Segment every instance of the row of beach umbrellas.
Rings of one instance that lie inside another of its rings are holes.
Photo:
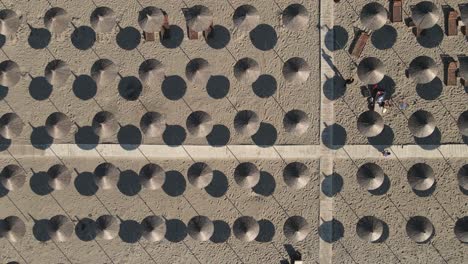
[[[106,240],[111,240],[118,236],[120,228],[120,222],[117,217],[110,215],[102,215],[87,226],[83,228],[86,236]],[[47,220],[47,234],[54,242],[64,242],[70,239],[73,234],[75,227],[73,222],[67,217],[63,215],[57,215]],[[150,242],[154,242],[163,240],[168,232],[165,218],[161,216],[152,215],[143,219],[139,226],[142,236]],[[193,239],[197,241],[208,241],[216,231],[212,220],[206,216],[199,215],[190,219],[187,224],[186,229],[187,234]],[[251,216],[241,216],[234,221],[232,228],[234,236],[241,241],[246,242],[250,242],[256,239],[260,232],[260,226],[257,220]],[[283,232],[286,238],[293,242],[298,242],[304,240],[311,231],[312,227],[302,216],[292,216],[285,221],[283,227]],[[14,243],[23,238],[26,233],[26,225],[18,216],[8,216],[0,221],[0,237],[3,237]]]
[[[162,9],[153,6],[149,6],[142,9],[138,15],[138,23],[142,30],[150,33],[159,32],[164,25],[168,22],[168,14]],[[185,13],[185,18],[188,26],[192,31],[201,32],[207,30],[213,25],[213,13],[208,7],[201,5],[196,5],[187,9]],[[118,15],[109,7],[102,6],[97,8],[90,14],[90,23],[94,30],[99,33],[105,33],[110,32],[118,25]],[[303,5],[297,4],[291,4],[282,11],[281,17],[284,26],[290,30],[299,30],[307,27],[309,20],[309,13]],[[257,9],[251,5],[243,5],[234,10],[233,21],[235,26],[243,31],[250,31],[257,26],[261,22],[261,18]],[[58,7],[53,7],[46,12],[44,16],[44,26],[50,31],[56,34],[64,32],[69,26],[71,22],[71,17],[65,9]],[[20,17],[14,10],[8,9],[4,9],[0,11],[0,33],[7,36],[14,35],[20,27],[21,22]]]
[[[212,131],[214,126],[214,122],[210,114],[203,111],[194,111],[186,118],[186,127],[189,134],[195,137],[207,137]],[[91,126],[94,133],[101,138],[108,138],[114,136],[118,132],[120,125],[117,119],[113,113],[106,111],[100,111],[93,117]],[[45,122],[45,128],[49,136],[54,139],[60,139],[65,137],[69,134],[74,123],[67,115],[61,112],[54,112],[48,116]],[[248,110],[244,110],[237,113],[233,121],[236,132],[245,136],[252,136],[257,133],[260,128],[261,122],[260,118],[255,112]],[[148,137],[158,137],[162,135],[166,129],[166,119],[164,115],[157,112],[147,112],[140,118],[140,128],[144,135]],[[305,112],[298,110],[291,110],[285,114],[283,121],[283,125],[286,132],[298,135],[304,134],[310,126],[310,120]],[[0,135],[7,139],[13,139],[19,137],[23,130],[25,124],[21,118],[15,113],[6,113],[0,117]]]
[[[118,65],[108,59],[99,59],[91,67],[90,74],[98,87],[106,86],[113,82],[119,74],[119,69]],[[283,66],[282,71],[285,80],[290,83],[302,83],[308,80],[311,69],[309,65],[304,59],[297,57],[293,57],[286,61]],[[161,83],[165,79],[166,73],[165,67],[162,62],[155,59],[147,59],[139,67],[139,79],[146,85],[151,87]],[[212,75],[212,66],[208,61],[202,58],[195,58],[186,65],[185,73],[188,80],[193,83],[205,86]],[[261,68],[257,61],[251,58],[246,57],[237,61],[233,67],[234,75],[238,81],[248,84],[252,84],[258,79],[261,74]],[[56,59],[48,63],[45,68],[44,73],[45,78],[52,86],[57,87],[64,85],[72,73],[71,69],[65,61]],[[14,87],[19,81],[22,75],[19,65],[15,61],[7,60],[0,63],[0,85],[7,87]]]
[[[305,187],[312,177],[311,172],[306,164],[299,162],[291,162],[284,167],[283,172],[283,179],[286,185],[292,189],[297,190]],[[108,162],[97,165],[93,173],[94,183],[100,188],[104,190],[116,189],[120,176],[120,169],[115,165]],[[153,163],[148,163],[140,169],[138,177],[141,186],[150,190],[156,190],[162,188],[166,180],[166,171],[160,166]],[[248,162],[238,164],[233,173],[235,182],[241,187],[246,189],[250,189],[256,186],[260,180],[260,171],[255,164]],[[26,181],[27,175],[23,168],[15,164],[11,164],[4,167],[0,174],[0,181],[4,188],[10,191],[15,191],[23,187]],[[187,173],[187,178],[190,184],[195,187],[201,189],[205,188],[210,185],[213,179],[213,170],[208,164],[201,162],[196,162],[189,167]],[[72,180],[72,171],[67,166],[60,164],[55,164],[48,169],[46,173],[48,177],[47,184],[52,190],[62,190],[69,186]]]
[[[431,135],[436,128],[436,123],[435,119],[431,113],[427,111],[423,110],[418,110],[411,115],[408,120],[408,127],[411,133],[414,137],[421,138],[427,137]],[[361,113],[357,120],[357,128],[359,132],[363,135],[367,137],[374,137],[379,135],[383,131],[384,127],[384,121],[382,116],[378,113],[374,111],[368,111]],[[468,136],[468,111],[464,111],[466,112],[461,113],[457,121],[457,126],[460,132],[464,136]]]

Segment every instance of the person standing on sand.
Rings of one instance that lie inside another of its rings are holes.
[[[381,152],[385,158],[386,157],[387,157],[391,155],[390,151],[389,151],[385,149]]]

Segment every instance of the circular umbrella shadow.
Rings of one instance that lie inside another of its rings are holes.
[[[432,150],[438,148],[441,144],[441,134],[440,130],[436,127],[433,133],[427,137],[421,138],[414,137],[415,142],[422,148],[426,150]]]
[[[327,32],[325,36],[325,44],[326,48],[330,51],[335,51],[340,50],[345,48],[348,41],[349,35],[347,31],[343,27],[339,26],[334,26],[331,30],[327,31]]]
[[[271,124],[263,122],[261,122],[260,127],[257,132],[256,134],[255,134],[251,137],[254,142],[257,146],[263,147],[267,147],[272,146],[274,145],[277,139],[278,133],[275,127]]]
[[[395,28],[389,25],[384,25],[383,27],[373,32],[371,36],[371,41],[374,46],[375,47],[380,50],[383,50],[388,49],[393,47],[397,40],[398,34]]]
[[[323,91],[324,94],[326,98],[333,101],[334,100],[338,99],[343,96],[346,92],[347,87],[346,86],[345,81],[341,76],[335,75],[331,78],[327,78],[324,84]]]
[[[209,144],[210,145],[216,147],[220,147],[225,146],[229,143],[230,137],[231,134],[229,130],[226,126],[218,124],[219,125],[214,125],[212,130],[210,134],[206,137]]]
[[[94,132],[92,127],[90,126],[82,126],[84,127],[79,127],[78,131],[75,134],[75,142],[79,148],[83,149],[84,150],[90,150],[95,148],[99,143],[99,138]]]
[[[269,196],[273,194],[276,188],[276,183],[274,177],[269,173],[265,171],[260,171],[260,179],[258,183],[252,189],[254,192],[260,195],[265,196]]]
[[[182,77],[175,75],[171,75],[173,76],[167,76],[162,83],[162,91],[165,97],[170,100],[178,100],[182,98],[185,94],[187,89],[187,86],[185,81]]]
[[[120,30],[116,37],[116,41],[119,47],[126,50],[132,50],[136,48],[137,48],[141,41],[141,35],[139,31],[133,27],[127,27]]]
[[[74,185],[79,194],[85,196],[91,196],[97,193],[99,187],[95,184],[94,175],[92,172],[81,172],[77,174],[77,176],[74,181]]]
[[[181,241],[184,240],[187,235],[187,232],[185,223],[180,220],[176,219],[170,219],[166,221],[166,227],[167,231],[165,237],[168,241],[176,243]]]
[[[439,46],[443,40],[444,36],[444,33],[442,29],[439,25],[436,25],[431,28],[422,30],[422,31],[420,35],[417,39],[418,43],[425,48],[434,48]]]
[[[181,45],[184,38],[184,32],[181,28],[176,25],[170,25],[169,29],[163,36],[160,40],[161,44],[166,48],[173,49],[177,48]]]
[[[230,82],[228,78],[224,76],[220,75],[212,75],[208,81],[207,83],[207,87],[206,87],[208,95],[212,98],[217,99],[221,99],[225,97],[229,92],[230,88]]]
[[[374,137],[369,137],[367,138],[369,143],[377,149],[381,151],[385,150],[384,149],[393,145],[394,138],[395,136],[393,131],[391,127],[384,125],[382,132],[378,135]]]
[[[228,180],[225,174],[222,172],[218,170],[213,170],[213,176],[212,180],[209,185],[205,188],[206,192],[213,197],[217,198],[221,197],[226,194],[229,185]]]
[[[436,77],[431,82],[424,84],[417,84],[416,89],[417,94],[423,99],[428,100],[434,100],[438,98],[442,93],[443,88],[443,84],[440,78]]]
[[[38,220],[34,220],[33,230],[33,234],[36,240],[43,242],[49,241],[51,238],[48,233],[49,219],[42,219]]]
[[[29,85],[29,93],[32,98],[39,101],[45,100],[49,98],[53,90],[53,88],[46,79],[46,78],[41,76],[41,77],[33,77]]]
[[[322,182],[321,187],[322,192],[328,197],[333,197],[341,191],[344,183],[342,176],[336,173],[333,173],[333,174],[325,176],[325,177]]]
[[[143,88],[142,84],[139,79],[133,76],[126,76],[121,79],[118,86],[119,95],[123,98],[130,101],[134,101],[138,99],[140,96],[143,90]]]
[[[73,92],[75,96],[82,100],[88,100],[93,98],[97,93],[97,86],[95,81],[88,75],[80,75],[74,80],[72,88]]]
[[[343,237],[344,237],[344,228],[343,224],[339,221],[335,219],[330,220],[332,221],[326,221],[322,223],[319,227],[319,235],[321,239],[328,243],[332,243],[337,241]]]
[[[33,192],[38,195],[43,196],[50,194],[53,190],[49,185],[48,183],[49,179],[49,175],[45,171],[41,171],[39,172],[33,172],[33,173],[30,179],[30,187]]]
[[[181,195],[185,192],[186,188],[186,181],[184,177],[180,172],[176,171],[172,170],[174,171],[170,171],[166,172],[166,178],[162,188],[166,194],[172,197],[176,197]]]
[[[206,41],[209,46],[214,49],[221,49],[226,47],[229,43],[231,38],[230,33],[228,29],[220,25],[215,25],[210,33],[206,39]]]
[[[28,38],[28,42],[31,48],[36,49],[43,49],[47,47],[51,40],[51,34],[48,29],[42,28],[36,28],[30,27],[31,31],[29,36]]]
[[[53,138],[49,136],[45,127],[41,126],[42,127],[34,127],[30,137],[31,144],[36,148],[39,149],[44,150],[50,147],[53,142]]]
[[[96,34],[94,30],[90,27],[86,26],[80,26],[74,30],[71,36],[71,41],[74,47],[80,50],[86,50],[91,48],[94,44],[96,40]]]
[[[274,224],[270,221],[265,219],[262,219],[258,221],[258,223],[260,228],[259,233],[255,239],[255,241],[260,242],[271,242],[273,239],[275,235],[275,228]]]
[[[125,220],[120,223],[119,236],[122,240],[123,242],[130,243],[137,243],[141,238],[143,233],[143,229],[141,225],[137,222],[133,220]]]
[[[183,144],[186,138],[187,134],[185,130],[182,126],[176,125],[167,125],[165,130],[163,133],[163,140],[167,146],[179,146]]]
[[[253,83],[252,84],[252,88],[255,95],[261,98],[267,98],[273,96],[277,90],[277,86],[278,86],[276,79],[272,76],[267,74],[262,74],[264,75],[260,75],[258,79]]]
[[[342,148],[346,143],[347,138],[347,134],[346,130],[340,125],[338,124],[334,124],[326,127],[322,133],[322,141],[328,148],[336,150]]]
[[[261,24],[256,27],[250,32],[250,39],[253,45],[258,49],[264,51],[270,50],[274,48],[277,43],[278,39],[277,33],[276,32],[274,28],[269,25],[265,24]]]
[[[231,230],[229,224],[224,221],[220,220],[214,220],[213,222],[214,228],[214,232],[210,239],[211,242],[216,243],[223,243],[227,241],[231,235]]]
[[[118,133],[117,136],[118,141],[121,147],[126,150],[134,150],[138,148],[141,145],[142,141],[142,134],[139,128],[133,125],[127,125],[120,128]]]
[[[89,218],[84,218],[79,220],[75,227],[75,233],[80,240],[83,241],[91,241],[95,239],[97,235],[97,229],[98,227],[95,221]]]
[[[139,176],[135,171],[131,170],[126,170],[122,172],[121,171],[120,176],[117,185],[118,188],[121,193],[127,196],[134,196],[138,194],[141,191],[142,187],[140,183]]]

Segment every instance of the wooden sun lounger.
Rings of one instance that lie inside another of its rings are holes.
[[[188,37],[190,40],[195,40],[199,38],[199,33],[193,30],[189,27],[187,25],[187,29]]]
[[[364,49],[369,38],[369,34],[363,31],[360,31],[356,37],[356,40],[350,51],[351,55],[357,58],[359,58],[363,50]]]
[[[457,75],[458,65],[456,61],[453,61],[448,64],[446,75],[446,85],[449,86],[456,86],[457,84]]]
[[[394,0],[390,2],[390,6],[391,14],[390,18],[391,22],[402,22],[402,0]]]
[[[457,11],[453,10],[449,12],[447,20],[447,36],[453,36],[458,35],[458,19],[459,15]]]
[[[155,33],[153,32],[143,32],[144,37],[145,41],[155,41]]]

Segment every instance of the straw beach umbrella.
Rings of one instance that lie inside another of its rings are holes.
[[[436,126],[435,124],[435,120],[432,114],[429,112],[422,110],[418,110],[412,114],[408,120],[408,127],[410,131],[413,135],[414,136],[418,138],[422,138],[430,136],[434,131]]]
[[[140,65],[139,70],[139,77],[142,82],[146,85],[151,87],[155,87],[163,81],[165,77],[165,68],[163,64],[159,61],[155,59],[149,59],[147,60],[146,60]]]
[[[156,164],[152,163],[149,163],[144,166],[141,169],[139,173],[140,184],[144,187],[148,189],[153,190],[160,189],[163,185],[165,181],[166,174],[162,167]]]
[[[428,241],[432,236],[434,232],[434,227],[428,218],[421,216],[414,216],[409,219],[406,225],[406,232],[409,238],[417,243],[423,243]]]
[[[384,230],[384,223],[379,219],[373,216],[363,216],[365,217],[360,218],[356,226],[356,232],[357,234],[361,239],[372,243],[378,241],[382,237]]]
[[[206,241],[210,239],[214,232],[214,225],[213,223],[208,217],[199,215],[194,217],[189,220],[187,227],[187,231],[190,236],[191,237],[195,240],[200,241]]]
[[[111,8],[107,7],[97,7],[92,13],[90,17],[90,21],[91,25],[96,32],[101,33],[107,33],[111,31],[115,27],[117,22],[116,20],[116,16],[114,12]]]
[[[71,175],[71,171],[65,166],[60,164],[56,164],[56,165],[51,166],[47,172],[49,178],[48,181],[48,185],[54,190],[62,190],[64,189],[70,184],[72,176]]]
[[[25,224],[19,217],[15,216],[9,216],[4,219],[0,221],[0,237],[4,237],[8,240],[13,243],[17,242],[22,238],[23,238],[26,232],[26,228]]]
[[[195,111],[190,114],[187,118],[186,122],[186,126],[188,131],[192,136],[199,137],[205,137],[210,134],[213,128],[213,121],[210,115],[207,113],[203,111]]]
[[[211,76],[211,67],[209,63],[204,59],[200,58],[196,58],[192,60],[187,64],[185,73],[188,80],[193,83],[204,86],[208,81]]]
[[[111,240],[117,236],[120,228],[118,219],[116,217],[109,215],[102,215],[96,220],[97,228],[97,237],[102,239],[105,240]]]
[[[311,177],[309,168],[303,163],[297,162],[293,162],[291,163],[290,163],[284,168],[283,173],[283,179],[287,186],[293,189],[300,189],[306,186],[309,181],[310,181]]]
[[[0,10],[0,34],[7,36],[10,36],[16,34],[17,30],[19,29],[20,23],[19,17],[16,12],[10,9],[2,9],[4,10]]]
[[[294,109],[286,113],[283,119],[283,126],[286,131],[286,132],[291,133],[297,135],[301,135],[305,133],[308,129],[310,125],[310,122],[308,117],[306,113],[300,110],[298,110]]]
[[[388,14],[386,9],[380,4],[376,2],[372,2],[370,3],[365,5],[362,9],[360,15],[360,20],[362,25],[366,28],[372,30],[377,30],[383,27],[386,23],[388,18]]]
[[[359,168],[356,175],[357,177],[358,184],[363,188],[370,191],[375,190],[381,187],[384,182],[385,176],[383,171],[380,166],[377,165],[373,163],[366,163],[359,167]]]
[[[157,112],[146,112],[142,117],[140,121],[140,127],[144,135],[148,137],[156,137],[161,136],[164,132],[166,128],[166,121],[165,117],[161,114]]]
[[[67,217],[63,215],[56,215],[51,218],[48,222],[48,226],[47,230],[49,235],[51,239],[57,242],[62,242],[66,241],[72,236],[74,229],[74,225],[72,221]]]
[[[366,84],[371,85],[379,83],[384,78],[385,74],[385,68],[383,63],[377,58],[373,57],[369,57],[364,59],[359,63],[357,71],[358,76],[361,81]]]
[[[165,236],[167,227],[164,218],[160,216],[156,216],[152,215],[154,216],[149,216],[143,219],[141,223],[141,225],[143,228],[143,234],[142,234],[144,238],[151,242],[154,242],[162,240]]]
[[[302,5],[298,4],[292,4],[287,7],[286,7],[282,13],[282,21],[284,26],[290,30],[299,30],[304,28],[308,26],[309,20],[309,13],[306,8]]]
[[[92,128],[94,133],[101,138],[107,138],[112,136],[115,135],[119,127],[119,125],[113,114],[109,112],[105,111],[102,111],[97,113],[94,117],[92,121]]]
[[[438,72],[436,63],[432,58],[425,56],[419,56],[411,61],[408,69],[408,73],[409,77],[419,84],[423,84],[431,82],[437,75]]]
[[[71,71],[67,63],[61,60],[54,60],[50,62],[46,65],[45,72],[45,77],[49,83],[50,84],[55,87],[59,87],[65,84],[71,74]]]
[[[368,137],[374,137],[378,135],[383,131],[384,127],[384,123],[383,119],[380,114],[374,111],[366,111],[359,116],[357,122],[357,127],[360,133],[365,136]]]
[[[59,112],[55,112],[48,116],[45,123],[46,130],[50,137],[57,139],[63,138],[68,135],[70,131],[72,126],[72,122],[68,116],[63,113]]]
[[[19,81],[21,77],[21,74],[20,69],[17,63],[13,61],[9,60],[7,60],[0,63],[0,85],[11,88],[15,86]]]
[[[116,186],[119,179],[119,175],[120,175],[119,171],[117,167],[111,163],[101,163],[95,168],[94,173],[94,178],[96,185],[103,189],[104,190],[114,189]]]
[[[207,29],[212,25],[213,21],[212,13],[209,9],[208,7],[200,5],[196,5],[188,9],[188,11],[186,15],[187,24],[190,29],[197,32],[201,32]]]
[[[256,134],[259,129],[261,124],[260,120],[258,116],[254,111],[246,110],[242,110],[237,113],[234,119],[234,127],[237,133],[238,133],[245,136],[251,136],[255,134]]]
[[[284,63],[282,71],[284,77],[287,82],[294,83],[301,83],[305,82],[309,78],[310,72],[310,67],[308,63],[302,58],[296,57],[294,57],[289,59]]]
[[[431,28],[438,22],[439,18],[439,8],[433,3],[429,1],[424,1],[417,3],[414,7],[412,11],[411,17],[413,21],[416,26],[417,27],[421,29],[426,29]]]
[[[461,218],[460,218],[456,221],[454,229],[455,237],[456,235],[457,239],[461,241],[461,242],[468,243],[468,216],[466,216]]]
[[[260,67],[258,63],[254,59],[246,57],[239,60],[238,60],[234,66],[234,75],[236,79],[243,83],[250,84],[254,82],[259,78],[260,74]]]
[[[46,28],[50,31],[54,33],[59,34],[65,31],[68,27],[71,21],[71,19],[67,12],[63,9],[59,7],[53,7],[47,11],[44,17],[44,24]]]
[[[143,9],[139,12],[138,21],[139,26],[140,26],[143,31],[151,33],[155,32],[159,32],[164,23],[164,14],[162,10],[153,6],[148,6]]]
[[[256,166],[252,163],[248,162],[243,162],[245,163],[240,163],[235,169],[234,174],[234,178],[236,182],[240,187],[250,189],[248,188],[252,188],[256,185],[257,185],[260,179],[260,172]]]
[[[435,182],[435,178],[433,169],[428,165],[424,163],[416,163],[409,169],[407,175],[407,179],[412,189],[418,191],[426,191],[430,189],[434,184]]]
[[[99,59],[92,65],[91,70],[91,76],[96,83],[98,87],[102,87],[110,84],[114,81],[117,76],[119,71],[118,67],[115,63],[108,59]]]
[[[239,30],[248,32],[254,29],[260,22],[260,15],[259,15],[257,10],[254,6],[248,5],[243,5],[238,7],[235,11],[233,16],[233,20],[234,24]]]
[[[300,216],[292,216],[287,219],[284,224],[283,228],[283,232],[285,236],[286,237],[290,240],[294,242],[298,242],[304,240],[311,231],[311,227],[310,225],[306,220],[306,219]]]
[[[468,137],[468,111],[466,111],[461,114],[460,115],[457,121],[457,125],[461,134],[464,136]]]
[[[0,175],[1,184],[2,184],[4,188],[10,191],[14,191],[22,187],[24,184],[26,180],[26,175],[23,169],[18,166],[18,165],[11,164],[4,167],[1,172]]]
[[[236,219],[233,225],[233,230],[235,237],[241,241],[245,242],[249,242],[255,240],[259,233],[260,229],[258,222],[252,217],[250,216],[243,216],[237,219]]]
[[[24,125],[23,121],[20,118],[16,113],[7,113],[0,117],[0,135],[5,138],[8,139],[12,139],[18,137],[22,132]]]
[[[207,187],[211,182],[213,178],[213,171],[209,165],[205,163],[201,162],[197,162],[190,166],[188,170],[187,177],[190,184],[196,187],[201,189]]]

